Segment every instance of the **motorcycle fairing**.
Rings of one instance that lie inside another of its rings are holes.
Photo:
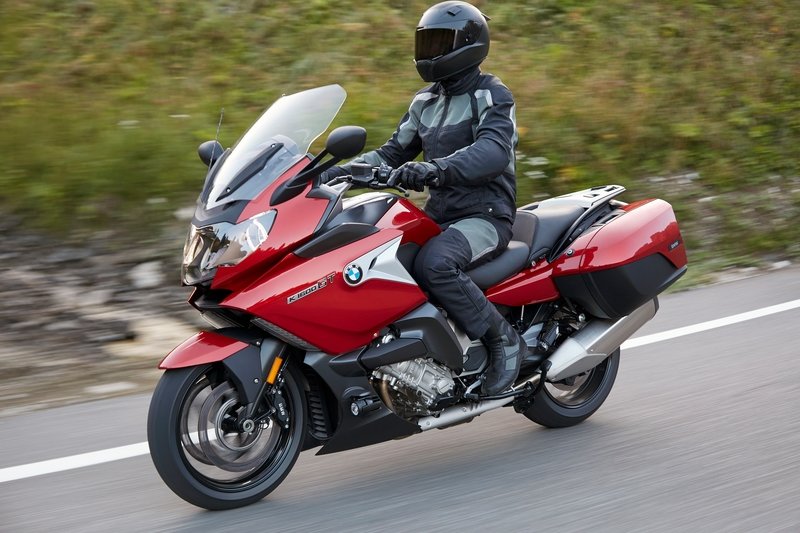
[[[233,266],[220,266],[212,282],[212,289],[223,289],[236,292],[248,286],[261,276],[272,266],[283,260],[288,251],[309,240],[315,228],[329,207],[330,200],[325,198],[306,197],[305,193],[287,201],[275,208],[276,214],[274,222],[267,238],[260,248],[255,251],[238,264]],[[273,189],[294,176],[307,162],[301,162],[296,165],[245,208],[238,219],[242,220],[269,207],[267,200]],[[311,183],[307,188],[311,190]]]
[[[282,97],[272,104],[236,143],[220,157],[209,171],[193,217],[193,231],[204,229],[215,234],[223,233],[230,223],[235,225],[272,210],[280,215],[266,240],[258,239],[255,251],[248,249],[243,259],[224,262],[214,269],[214,265],[200,265],[201,272],[183,280],[190,285],[211,278],[213,289],[237,290],[249,284],[268,267],[281,258],[280,252],[308,239],[316,225],[307,231],[302,222],[318,223],[331,203],[325,198],[304,197],[315,188],[313,183],[308,184],[296,202],[287,202],[279,206],[269,205],[273,192],[312,163],[308,151],[313,141],[326,130],[338,112],[346,97],[344,89],[337,85],[329,85]],[[196,255],[204,263],[209,256],[208,250],[215,254],[217,243],[213,240]],[[224,249],[228,244],[219,244]]]
[[[389,209],[375,225],[381,229],[393,229],[403,232],[402,244],[412,244],[421,247],[432,237],[441,233],[441,228],[420,209],[406,198],[400,198],[397,202],[393,203]]]
[[[383,327],[406,314],[426,301],[426,297],[396,257],[402,236],[401,231],[388,229],[373,234],[329,252],[303,260],[293,254],[245,289],[231,295],[222,302],[223,306],[243,310],[302,340],[310,346],[333,355],[344,353],[365,345],[372,341]],[[348,280],[345,274],[349,267],[360,271],[359,278]],[[365,307],[370,309],[370,313],[362,313]]]
[[[488,289],[486,293],[488,300],[495,304],[514,306],[530,305],[555,300],[560,296],[552,278],[552,266],[543,259],[534,265]]]

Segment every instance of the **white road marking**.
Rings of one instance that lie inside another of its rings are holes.
[[[795,309],[800,308],[800,299],[775,305],[718,319],[644,336],[631,339],[623,343],[621,347],[623,349],[635,348],[680,337],[755,319],[782,312]]]
[[[0,469],[0,483],[74,469],[115,461],[148,454],[149,450],[147,441],[140,443],[75,455],[18,466]]]
[[[0,469],[0,483],[101,464],[148,454],[149,450],[147,442],[139,443],[28,464]],[[795,309],[800,308],[800,299],[726,317],[636,338],[626,341],[621,348],[630,349],[710,330]]]

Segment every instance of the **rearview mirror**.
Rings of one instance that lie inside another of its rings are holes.
[[[221,157],[224,152],[224,149],[218,141],[214,140],[210,140],[201,144],[198,148],[198,154],[200,158],[206,166],[211,166],[215,161]]]
[[[352,158],[360,154],[364,149],[366,142],[366,129],[356,126],[342,126],[333,130],[328,137],[326,143],[325,150],[336,158],[340,160]]]

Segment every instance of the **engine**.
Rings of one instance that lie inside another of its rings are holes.
[[[380,367],[373,371],[372,378],[373,384],[387,406],[400,416],[406,418],[433,414],[437,410],[435,406],[440,399],[453,393],[454,385],[450,370],[430,359],[416,359]]]

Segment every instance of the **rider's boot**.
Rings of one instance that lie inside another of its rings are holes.
[[[517,378],[519,374],[523,358],[527,352],[527,346],[525,342],[512,326],[498,314],[493,320],[485,335],[481,339],[487,348],[489,360],[489,367],[483,376],[482,393],[488,396],[496,395],[504,391],[512,385]]]

